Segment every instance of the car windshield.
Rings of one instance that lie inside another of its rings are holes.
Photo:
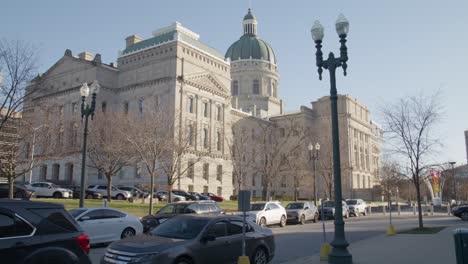
[[[304,203],[291,203],[287,205],[286,208],[287,209],[303,209],[304,205]]]
[[[263,210],[266,204],[264,203],[258,203],[256,204],[252,204],[251,207],[251,211],[259,211]]]
[[[323,203],[323,206],[326,207],[334,207],[334,201],[327,201]]]
[[[345,202],[349,205],[356,205],[357,204],[357,200],[348,200]]]
[[[209,219],[205,219],[201,218],[200,219],[188,218],[172,218],[162,223],[157,227],[150,232],[151,235],[171,238],[180,239],[192,239],[198,236],[201,231],[206,225],[209,221]]]
[[[183,203],[179,204],[170,204],[165,206],[158,211],[157,214],[180,214],[184,213],[185,209],[187,206],[187,204]]]
[[[86,209],[71,209],[73,210],[69,210],[68,213],[74,218],[78,217],[80,215],[84,212],[88,210]]]

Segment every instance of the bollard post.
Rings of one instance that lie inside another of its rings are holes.
[[[399,203],[397,207],[399,208],[397,208],[398,210],[398,215],[401,215],[401,205],[400,207]]]
[[[372,206],[369,206],[368,209],[368,214],[371,215],[372,215]]]
[[[103,199],[103,207],[106,208],[108,207],[108,203],[107,199]]]
[[[451,208],[449,204],[447,204],[447,212],[450,217],[451,214]]]
[[[416,215],[416,207],[417,206],[413,205],[413,215]]]
[[[386,209],[385,205],[381,207],[384,209],[382,211],[384,216],[386,213]]]
[[[431,216],[435,215],[434,214],[434,207],[432,204],[430,207],[431,212]]]

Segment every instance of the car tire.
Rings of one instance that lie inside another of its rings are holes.
[[[53,194],[53,198],[60,199],[58,198],[62,198],[62,194],[59,192],[54,192]]]
[[[125,198],[122,194],[118,194],[117,196],[116,194],[116,199],[119,200],[125,200]]]
[[[267,227],[267,224],[265,216],[264,218],[263,216],[260,220],[259,225],[262,227]]]
[[[306,224],[306,220],[305,215],[301,215],[299,221],[300,224],[302,225]]]
[[[88,194],[87,196],[86,194],[86,199],[93,199],[93,195],[92,194]]]
[[[261,248],[257,248],[254,253],[251,257],[251,263],[254,264],[267,264],[268,262],[268,258],[266,250],[264,248],[260,247]]]
[[[354,212],[355,217],[359,217],[360,215],[359,209],[355,209],[355,214]]]
[[[286,226],[286,222],[287,220],[285,215],[282,215],[281,219],[280,220],[280,227],[285,227]]]
[[[319,218],[319,214],[317,212],[314,216],[313,221],[315,224],[317,222]]]
[[[21,199],[25,198],[24,197],[24,196],[22,192],[18,192],[14,194],[14,198]]]
[[[367,210],[365,209],[363,213],[363,216],[366,216],[367,214]]]
[[[193,264],[193,261],[192,260],[188,258],[183,257],[181,258],[175,259],[177,260],[173,263],[176,264]]]
[[[121,239],[123,239],[129,237],[135,236],[136,235],[136,231],[132,228],[130,227],[125,228],[122,232],[121,237]]]
[[[466,211],[464,212],[462,212],[460,216],[460,218],[464,221],[468,221],[468,212]]]
[[[347,211],[344,216],[345,219],[348,219],[349,215],[349,212]]]

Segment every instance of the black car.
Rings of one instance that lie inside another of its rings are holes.
[[[163,207],[154,215],[148,215],[142,218],[141,221],[143,225],[143,232],[145,233],[153,229],[168,219],[180,214],[221,214],[222,212],[221,208],[213,201],[194,201],[190,202],[180,202],[169,204]]]
[[[208,196],[206,196],[196,192],[190,192],[188,193],[196,197],[198,201],[199,200],[213,200]]]
[[[213,264],[236,263],[241,252],[242,244],[242,228],[246,226],[246,254],[250,259],[251,264],[265,264],[271,261],[275,254],[275,240],[271,229],[261,227],[251,222],[244,225],[241,217],[222,215],[215,216],[207,215],[181,215],[170,219],[163,223],[148,234],[144,234],[121,240],[113,243],[108,247],[100,264],[128,263],[186,264],[191,263]]]
[[[102,199],[103,197],[104,196],[100,193],[95,191],[89,190],[85,190],[85,198],[88,199]],[[72,190],[74,199],[78,199],[80,196],[80,186],[65,186],[64,188]]]
[[[452,214],[457,217],[465,221],[468,221],[468,205],[459,205],[461,206],[457,206],[453,208],[452,209]]]
[[[22,186],[14,184],[13,196],[14,198],[28,200],[34,195],[34,191],[26,188]],[[0,183],[0,198],[8,198],[9,190],[9,184],[5,183]]]
[[[0,257],[1,263],[10,263],[43,264],[49,263],[58,264],[90,264],[91,262],[87,255],[89,252],[89,238],[83,232],[79,226],[75,221],[64,209],[63,205],[52,203],[37,202],[18,200],[0,200]]]
[[[185,191],[179,190],[172,190],[172,193],[185,197],[186,200],[189,201],[194,201],[199,200],[196,196],[192,195]]]

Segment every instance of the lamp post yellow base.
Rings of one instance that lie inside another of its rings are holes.
[[[237,264],[250,264],[250,261],[248,256],[239,256]]]
[[[392,236],[396,235],[395,229],[394,229],[393,225],[389,224],[387,228],[387,234],[388,236]]]
[[[331,252],[331,248],[329,244],[327,243],[323,243],[320,249],[320,261],[328,261],[328,257]]]

